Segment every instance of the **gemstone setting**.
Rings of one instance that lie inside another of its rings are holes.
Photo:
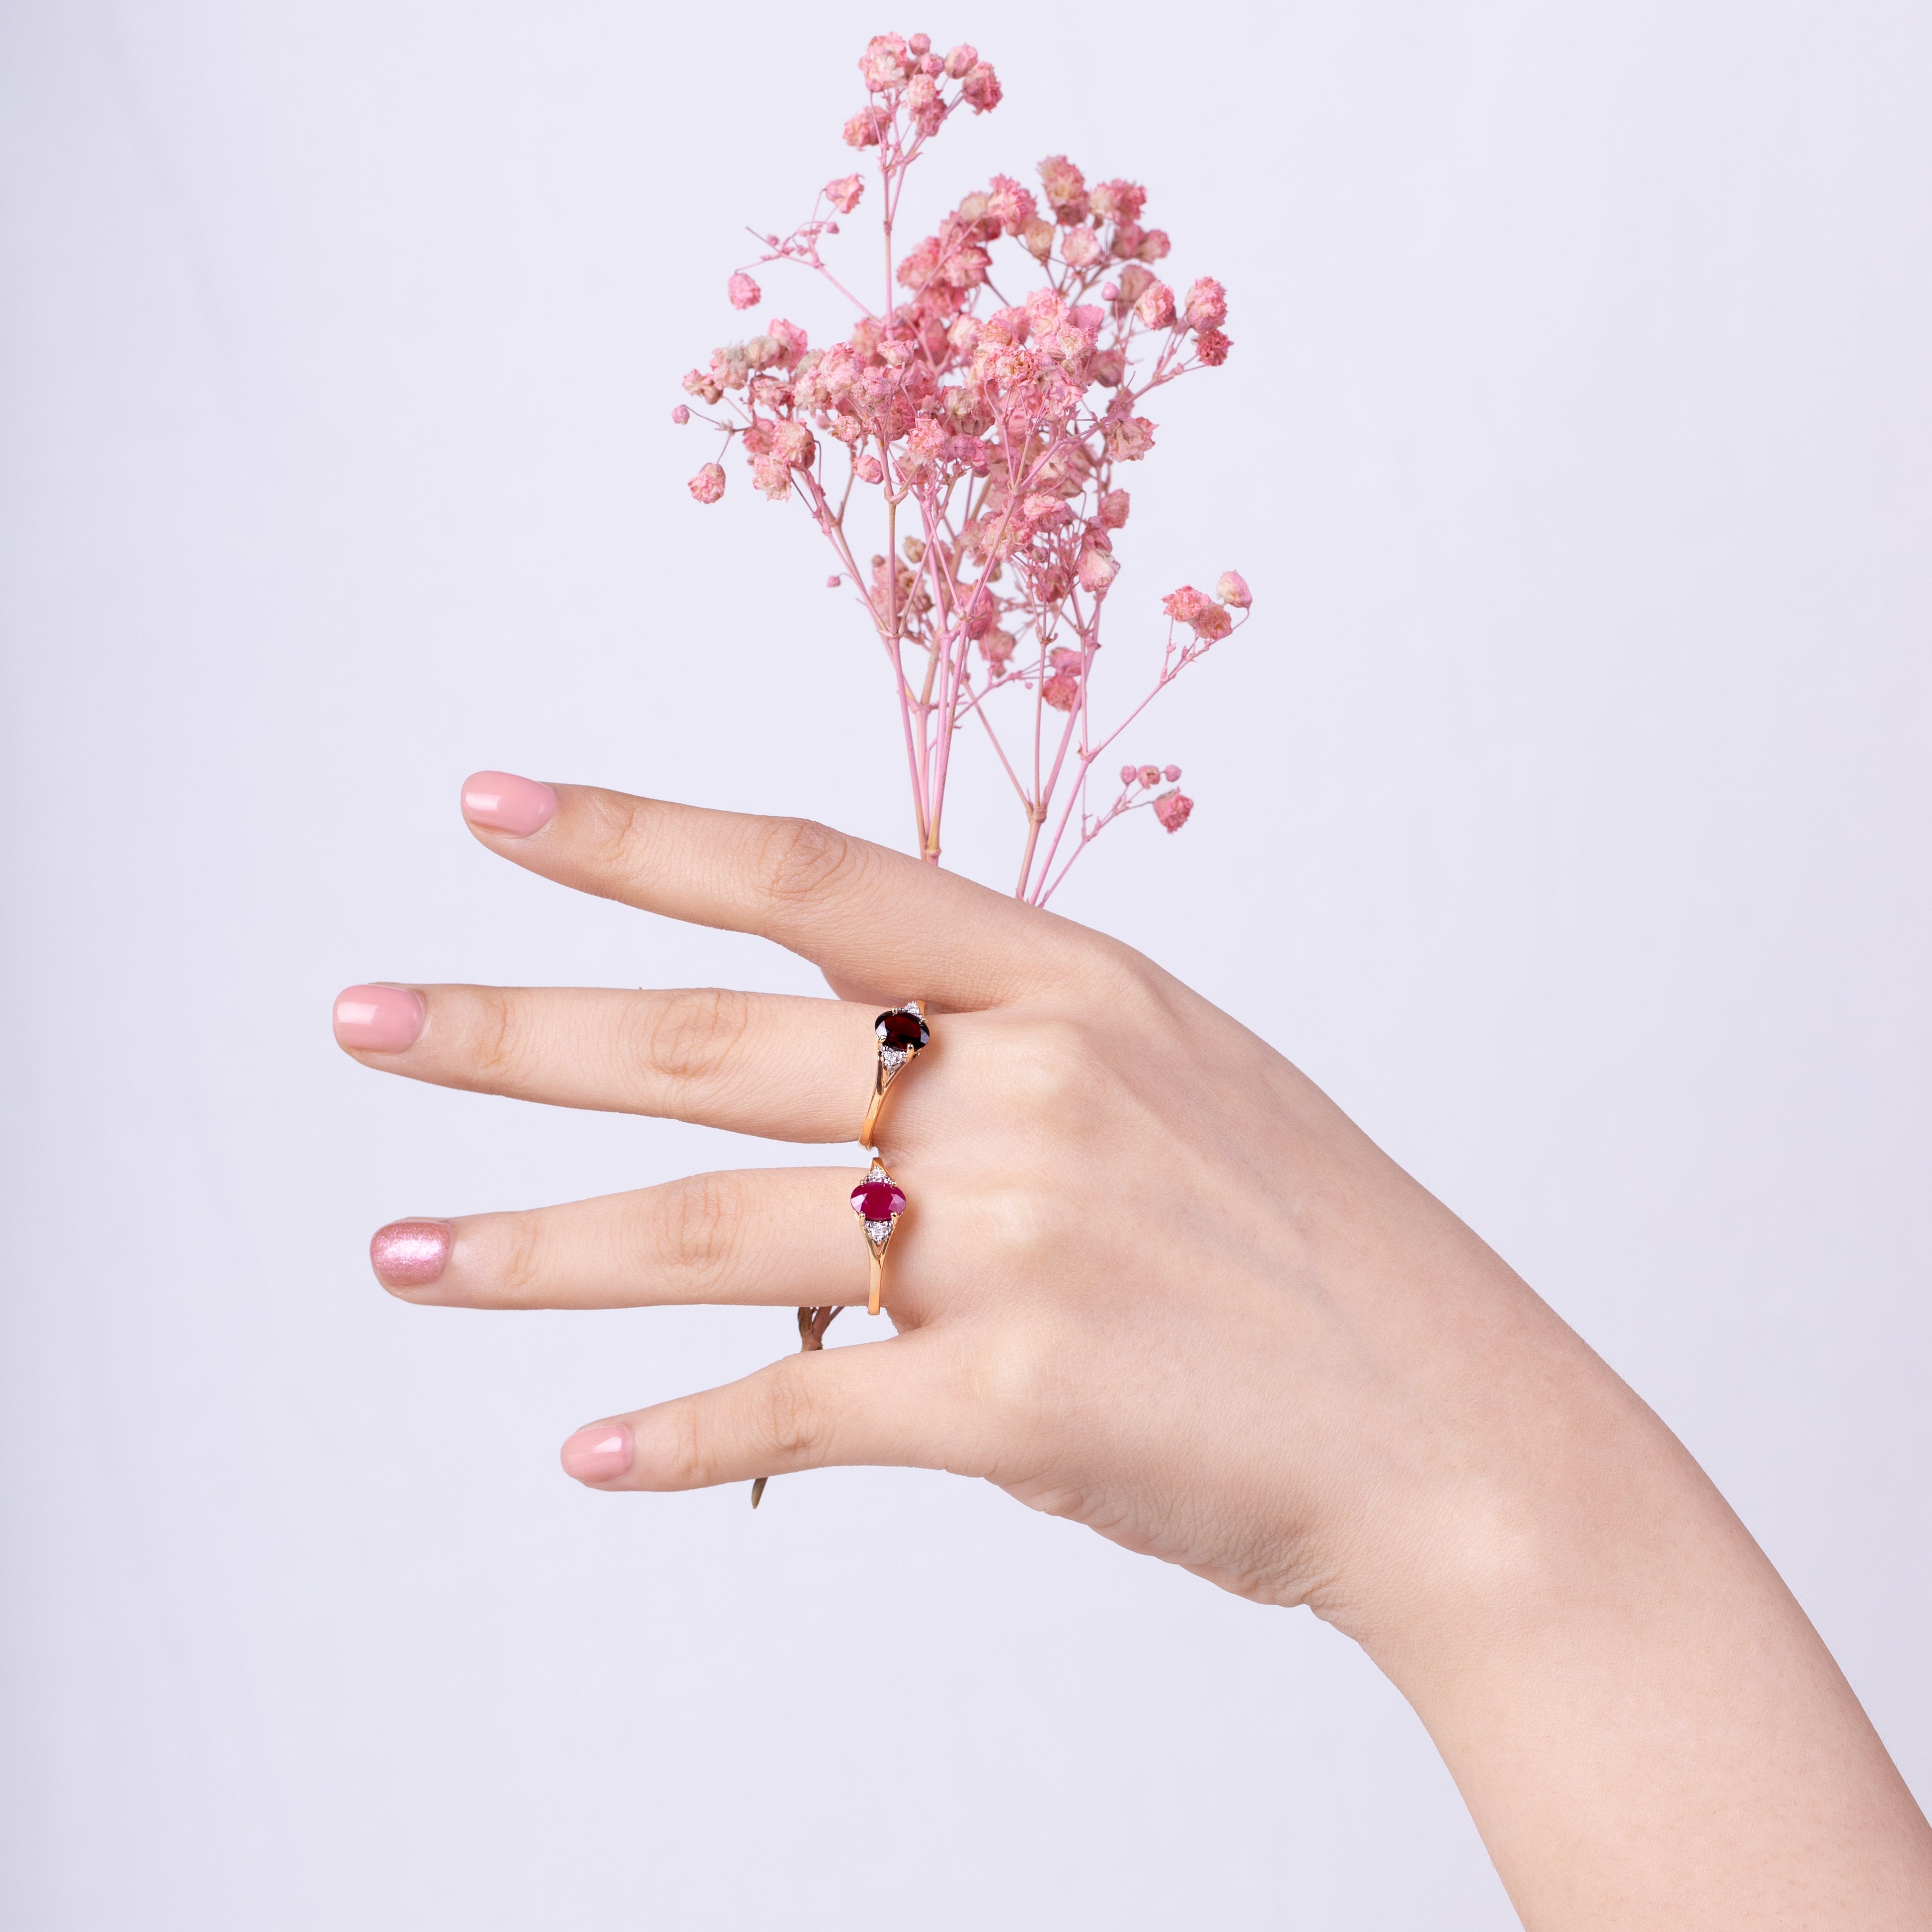
[[[905,1211],[906,1198],[902,1190],[887,1178],[869,1176],[852,1190],[850,1198],[854,1210],[866,1224],[868,1237],[877,1241],[890,1232],[891,1223]]]

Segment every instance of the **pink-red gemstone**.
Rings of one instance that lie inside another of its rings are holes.
[[[929,1042],[930,1034],[926,1022],[915,1012],[895,1010],[879,1015],[875,1022],[875,1034],[884,1045],[901,1052],[922,1048]]]
[[[862,1219],[869,1221],[881,1221],[895,1217],[904,1213],[907,1198],[896,1184],[887,1180],[867,1180],[853,1190],[850,1201]]]

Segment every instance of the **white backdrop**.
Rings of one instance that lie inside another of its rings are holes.
[[[1932,21],[1922,6],[1856,3],[1610,8],[1361,1],[1061,11],[985,0],[968,16],[882,16],[848,3],[731,7],[10,0],[0,9],[7,1128],[1,1918],[64,1928],[1496,1927],[1507,1903],[1426,1736],[1395,1692],[1305,1614],[1260,1611],[995,1494],[922,1474],[854,1471],[785,1480],[753,1519],[742,1492],[613,1500],[558,1472],[562,1436],[589,1418],[722,1380],[784,1351],[789,1318],[770,1311],[529,1316],[428,1312],[392,1303],[370,1278],[364,1244],[394,1215],[533,1204],[790,1152],[672,1125],[570,1115],[388,1081],[336,1052],[328,1003],[368,976],[811,988],[808,971],[757,941],[680,929],[556,890],[491,860],[463,830],[455,788],[486,764],[755,809],[802,810],[898,843],[905,816],[884,688],[801,519],[733,494],[699,511],[682,480],[708,452],[668,420],[679,375],[738,322],[722,299],[740,223],[777,227],[847,162],[836,130],[867,33],[889,25],[971,39],[998,65],[1008,100],[935,149],[927,209],[1059,151],[1150,184],[1174,267],[1220,274],[1233,295],[1234,360],[1162,401],[1161,446],[1138,484],[1116,622],[1182,579],[1246,572],[1253,626],[1172,698],[1145,738],[1200,802],[1167,839],[1145,818],[1109,836],[1063,908],[1107,926],[1258,1025],[1462,1214],[1647,1396],[1732,1498],[1832,1644],[1922,1801],[1932,1798],[1932,1414],[1928,1312],[1928,626],[1932,626]],[[953,848],[1004,873],[1010,828]],[[774,301],[811,325],[831,312],[801,292]]]

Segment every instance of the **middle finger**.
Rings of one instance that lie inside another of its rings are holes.
[[[365,1065],[436,1084],[568,1106],[674,1118],[776,1138],[824,1144],[856,1137],[876,1066],[875,1006],[830,1000],[704,988],[666,991],[434,986],[350,988],[338,998],[334,1022],[339,1043]]]

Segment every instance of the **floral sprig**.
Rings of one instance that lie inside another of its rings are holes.
[[[1155,683],[1109,730],[1095,723],[1090,698],[1106,605],[1121,569],[1114,543],[1132,506],[1118,471],[1154,449],[1157,425],[1137,410],[1144,398],[1182,375],[1225,363],[1231,347],[1223,285],[1203,276],[1180,296],[1154,272],[1171,251],[1166,232],[1142,225],[1145,189],[1121,178],[1094,184],[1064,155],[1040,164],[1040,194],[1002,174],[964,197],[934,232],[896,254],[895,227],[908,169],[956,112],[990,112],[1003,98],[998,76],[970,45],[938,56],[926,35],[874,37],[859,62],[868,101],[844,124],[847,144],[874,154],[879,177],[884,296],[875,307],[846,286],[820,252],[866,191],[858,172],[827,182],[807,220],[787,236],[758,235],[762,252],[729,277],[727,298],[742,311],[764,301],[752,269],[778,262],[806,266],[859,311],[850,334],[820,350],[789,320],[716,351],[682,384],[704,422],[744,451],[754,488],[771,502],[802,501],[842,566],[826,581],[856,590],[894,675],[920,854],[937,863],[953,740],[977,722],[1011,784],[1027,822],[1016,896],[1043,905],[1100,831],[1143,806],[1172,833],[1192,812],[1174,766],[1123,766],[1120,794],[1104,807],[1088,803],[1093,770],[1159,691],[1245,622],[1252,599],[1239,574],[1224,572],[1210,597],[1186,585],[1164,598],[1168,638]],[[883,511],[884,547],[861,567],[850,524],[865,506]],[[715,504],[727,488],[724,464],[712,460],[690,481],[694,499]],[[1037,284],[1020,294],[1015,270]]]

